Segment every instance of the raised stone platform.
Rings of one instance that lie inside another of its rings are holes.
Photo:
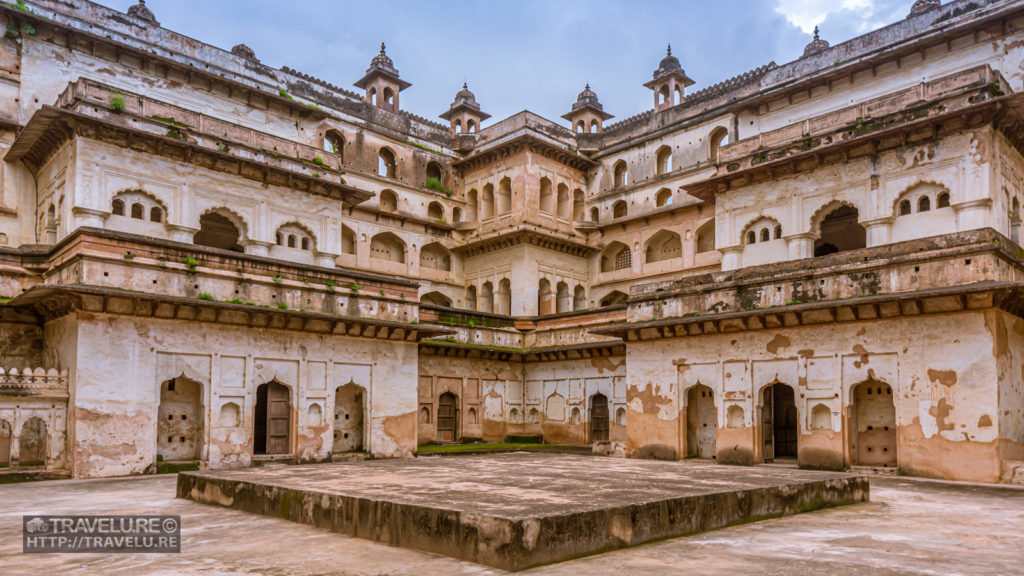
[[[442,457],[274,467],[229,471],[184,472],[178,475],[177,497],[290,520],[393,545],[432,552],[512,571],[670,537],[684,535],[767,518],[869,500],[868,479],[848,474],[762,467],[738,467],[696,462],[665,462],[554,454],[513,453],[487,456]]]

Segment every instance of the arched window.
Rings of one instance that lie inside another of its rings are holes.
[[[814,256],[821,256],[833,253],[862,248],[866,247],[866,233],[864,228],[858,223],[859,211],[855,208],[844,204],[828,212],[819,226],[820,234],[819,239],[815,241]]]
[[[673,200],[672,192],[667,188],[659,190],[656,196],[656,207],[660,207],[667,206],[672,204]]]
[[[628,174],[626,162],[622,160],[618,160],[613,166],[614,187],[621,187],[628,184]]]
[[[918,199],[918,212],[925,212],[930,210],[930,204],[931,204],[929,196],[923,196]]]
[[[427,215],[430,219],[439,221],[444,220],[444,212],[443,208],[440,203],[436,202],[431,202],[428,207]]]
[[[340,133],[335,130],[328,130],[324,136],[323,147],[324,151],[335,154],[342,155],[344,147],[344,141]]]
[[[389,87],[385,87],[383,91],[383,107],[388,110],[394,110],[394,91]]]
[[[145,210],[144,206],[140,203],[133,203],[131,206],[131,218],[136,219],[145,219]]]
[[[576,133],[584,133],[585,131],[585,121],[581,120],[577,122],[576,127],[575,129]]]
[[[504,278],[499,281],[498,294],[495,303],[495,312],[501,314],[511,314],[511,284],[509,278]]]
[[[440,187],[444,184],[442,179],[443,173],[441,166],[437,163],[432,161],[427,163],[426,171],[427,187],[431,187],[431,180],[436,181],[436,185]]]
[[[467,132],[472,134],[476,132],[477,130],[477,125],[475,121],[473,120],[468,120],[467,123]]]
[[[486,184],[483,189],[483,196],[481,209],[482,213],[482,219],[487,219],[495,217],[495,201],[494,188],[492,184]]]
[[[405,263],[405,243],[393,233],[386,232],[378,234],[371,239],[370,252],[370,257],[376,259],[400,263]]]
[[[554,307],[552,304],[552,297],[550,281],[541,277],[538,284],[538,307],[537,311],[538,315],[543,315],[555,313]]]
[[[782,229],[781,225],[776,225],[775,229],[774,230],[774,238],[777,239],[781,239],[782,237]]]
[[[453,207],[453,215],[452,219],[453,223],[458,223],[462,221],[462,209],[458,207]]]
[[[667,174],[672,171],[672,149],[668,146],[663,146],[656,152],[656,171],[657,175]]]
[[[443,307],[451,307],[452,303],[451,299],[447,297],[440,292],[436,291],[432,291],[423,295],[420,299],[420,302],[431,305]]]
[[[556,287],[556,313],[562,313],[572,311],[572,296],[570,295],[568,285],[564,282],[559,282]]]
[[[471,222],[475,222],[479,219],[478,196],[477,189],[471,189],[467,195],[466,210],[467,208],[467,221]]]
[[[470,310],[477,311],[477,291],[475,286],[472,285],[466,288],[465,303],[465,307]]]
[[[605,307],[614,305],[624,303],[628,300],[628,296],[624,293],[620,291],[613,291],[600,300],[600,306]]]
[[[747,232],[746,239],[746,243],[749,244],[753,244],[757,242],[756,233],[752,230],[751,230]]]
[[[616,202],[613,206],[613,218],[621,218],[627,216],[627,203],[623,200],[621,200]]]
[[[378,165],[378,175],[391,178],[397,178],[397,167],[395,154],[387,148],[381,148],[379,152]]]
[[[293,234],[289,234],[287,237],[287,247],[291,248],[295,248],[296,246],[296,236]]]
[[[310,250],[310,239],[307,237],[303,237],[301,240],[301,249],[304,250]]]
[[[570,211],[569,190],[567,185],[563,184],[559,184],[557,188],[556,207],[556,214],[559,219],[568,219],[570,215]]]
[[[596,119],[591,121],[590,126],[590,131],[591,133],[595,133],[600,132],[600,123]]]
[[[114,199],[112,202],[112,214],[121,216],[125,216],[125,204],[123,200],[119,199]]]
[[[504,177],[499,183],[499,187],[497,201],[497,206],[498,214],[505,214],[511,212],[512,207],[511,204],[512,199],[511,188],[511,179],[508,177]]]
[[[455,119],[454,126],[455,134],[461,134],[463,130],[461,120],[457,119],[456,121]]]
[[[584,218],[585,203],[583,190],[579,189],[575,189],[573,192],[573,222],[582,222]]]
[[[492,313],[495,311],[494,302],[494,291],[492,282],[488,281],[482,285],[480,293],[480,311],[487,313]]]
[[[762,242],[766,242],[770,241],[770,232],[768,228],[763,228],[760,233],[760,239]]]
[[[210,212],[200,216],[200,230],[194,235],[193,244],[237,252],[244,252],[241,243],[241,232],[238,226],[227,217],[216,212]]]
[[[682,253],[681,238],[678,233],[667,230],[661,230],[650,238],[647,242],[645,252],[645,262],[650,263],[663,261],[681,257]]]
[[[159,206],[155,206],[150,209],[150,222],[161,223],[163,222],[163,211]]]
[[[342,254],[350,254],[354,255],[356,252],[356,236],[353,230],[346,225],[342,225]]]
[[[398,208],[398,199],[396,193],[390,190],[383,190],[380,194],[380,210],[387,212],[396,212]]]
[[[709,134],[709,160],[714,163],[718,163],[718,153],[720,148],[728,144],[728,130],[723,127],[717,127]]]
[[[715,250],[715,223],[713,219],[700,227],[697,232],[695,241],[696,245],[696,253],[702,253],[709,252]]]
[[[899,215],[902,216],[911,214],[911,204],[909,200],[905,199],[899,202]]]
[[[584,287],[580,285],[577,285],[574,290],[573,301],[573,310],[582,310],[586,308],[586,295]]]
[[[423,247],[420,252],[420,267],[444,271],[451,271],[451,256],[448,250],[438,243],[432,243]]]
[[[950,207],[950,194],[946,192],[939,194],[937,198],[937,208],[945,208]]]
[[[594,223],[598,223],[599,219],[599,210],[596,206],[591,208],[590,217],[590,221]]]
[[[612,242],[605,250],[601,258],[601,272],[609,272],[622,269],[631,268],[632,264],[630,248],[621,242]]]
[[[540,181],[540,195],[539,208],[542,213],[551,214],[553,210],[553,194],[551,181],[548,178],[544,177]]]

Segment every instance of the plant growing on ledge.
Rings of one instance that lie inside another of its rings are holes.
[[[447,197],[451,197],[453,193],[452,189],[444,187],[440,179],[435,177],[431,177],[426,179],[424,187],[433,190],[446,194]]]
[[[279,284],[282,283],[283,279],[280,275],[275,274],[272,278],[274,282]]]
[[[329,293],[334,293],[335,291],[335,283],[334,279],[330,278],[329,278],[325,280],[325,284]]]
[[[190,256],[185,258],[183,262],[187,269],[187,275],[190,276],[194,275],[198,264],[197,260]]]
[[[290,100],[294,100],[294,99],[288,92],[286,88],[280,88],[278,91],[279,96],[286,98]]]
[[[354,283],[353,283],[348,286],[348,287],[351,291],[358,292],[360,288],[358,284]]]
[[[124,254],[124,259],[129,261],[133,260],[134,256],[130,251]]]
[[[202,292],[198,294],[197,298],[200,300],[209,301],[213,301],[214,299],[212,295],[208,293],[204,292]]]
[[[111,97],[110,96],[109,104],[111,111],[117,113],[122,113],[125,109],[125,100],[121,92],[114,90]]]
[[[169,128],[166,134],[167,136],[178,140],[184,140],[184,135],[176,128]]]
[[[229,148],[226,144],[219,142],[218,141],[217,148],[218,152],[225,153],[229,152]]]
[[[323,166],[324,164],[324,159],[320,156],[318,155],[313,158],[312,162],[315,164],[319,166]]]
[[[288,307],[287,303],[283,302],[279,302],[281,303],[278,303],[277,308],[280,310],[286,310],[289,308]]]

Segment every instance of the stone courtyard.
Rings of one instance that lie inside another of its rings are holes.
[[[116,479],[62,480],[0,486],[0,559],[9,575],[65,574],[214,575],[337,575],[504,574],[500,570],[432,554],[380,544],[280,519],[174,498],[176,478],[170,475]],[[1024,556],[1024,490],[1016,487],[944,482],[902,477],[871,477],[871,501],[740,525],[531,569],[519,574],[571,575],[634,574],[842,574],[854,576],[893,575],[1019,575]],[[141,555],[125,554],[22,555],[21,550],[21,515],[45,512],[52,514],[125,513],[181,514],[183,540],[180,554]],[[761,466],[742,469],[702,463],[657,463],[667,471],[694,472],[727,485],[739,481],[737,471],[746,477],[806,478],[811,473],[790,468]],[[428,467],[440,466],[453,473],[497,465],[510,459],[529,472],[556,457],[498,455],[483,457],[422,458]],[[580,466],[578,458],[568,458],[587,484],[599,487],[601,480],[592,476],[610,460],[595,458]],[[255,472],[276,474],[273,469]]]

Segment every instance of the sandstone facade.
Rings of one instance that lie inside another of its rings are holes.
[[[698,91],[670,50],[651,76],[654,108],[616,123],[588,85],[560,124],[525,111],[494,123],[465,85],[438,124],[405,111],[398,98],[409,87],[383,45],[352,92],[294,70],[269,68],[244,44],[225,51],[162,28],[142,2],[126,15],[84,0],[39,0],[0,6],[7,33],[0,43],[0,467],[65,471],[78,477],[145,473],[163,462],[195,461],[208,468],[246,467],[260,460],[324,461],[350,451],[407,458],[423,443],[540,435],[550,442],[609,445],[638,458],[701,457],[739,465],[788,458],[813,468],[888,467],[918,475],[997,482],[1024,475],[1024,323],[1020,204],[1024,190],[1024,6],[1012,0],[965,1],[918,8],[904,20],[833,47],[816,37],[800,60],[770,64]]]

